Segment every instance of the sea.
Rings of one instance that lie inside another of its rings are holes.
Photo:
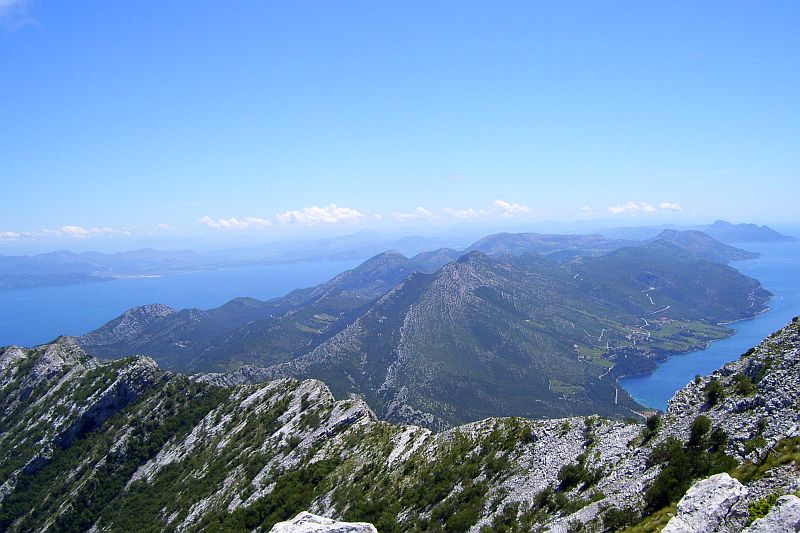
[[[130,308],[151,303],[165,304],[177,309],[192,308],[207,309],[219,306],[237,296],[249,296],[263,300],[284,295],[295,289],[313,286],[328,280],[343,271],[357,266],[362,260],[350,260],[307,262],[251,266],[173,274],[154,277],[125,278],[108,281],[70,285],[4,290],[0,290],[0,346],[12,345],[33,346],[51,341],[60,335],[80,335],[96,329]]]
[[[730,265],[743,273],[760,281],[763,287],[774,294],[768,305],[769,310],[752,319],[737,322],[727,325],[735,331],[732,336],[713,342],[705,349],[671,357],[650,374],[625,378],[619,382],[637,402],[648,407],[665,410],[669,399],[697,375],[707,375],[726,363],[737,359],[740,355],[789,322],[794,317],[800,315],[800,242],[766,243],[736,245],[748,250],[762,253],[759,259],[736,262]]]

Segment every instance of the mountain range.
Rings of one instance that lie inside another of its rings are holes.
[[[196,270],[209,270],[250,265],[353,259],[362,259],[390,249],[409,255],[426,253],[430,250],[456,244],[461,252],[478,250],[488,254],[515,253],[522,249],[538,253],[598,253],[650,241],[664,230],[675,230],[667,227],[615,228],[600,231],[604,235],[559,235],[536,233],[502,233],[486,237],[463,249],[463,245],[470,242],[475,230],[450,234],[444,238],[425,236],[406,236],[400,237],[365,231],[339,237],[297,242],[277,242],[253,247],[201,252],[190,250],[168,251],[149,249],[112,253],[56,251],[32,256],[0,256],[0,289],[7,289],[106,281],[121,277],[165,275]],[[796,240],[764,226],[749,224],[735,225],[718,220],[715,224],[693,228],[680,228],[679,234],[692,230],[701,231],[723,242],[771,242]],[[447,255],[460,254],[451,248],[442,248]]]
[[[615,382],[619,376],[654,369],[656,362],[670,354],[693,350],[730,333],[720,323],[750,317],[764,309],[769,295],[756,281],[719,262],[753,256],[696,232],[666,232],[663,237],[629,247],[594,236],[497,235],[481,240],[463,254],[444,249],[408,258],[394,251],[381,254],[321,285],[264,302],[239,297],[217,309],[176,311],[158,304],[131,310],[78,340],[89,353],[110,358],[139,353],[149,354],[167,368],[185,372],[235,372],[213,378],[227,384],[287,377],[323,379],[337,397],[361,395],[382,418],[440,428],[500,414],[534,417],[597,413],[618,417],[633,416],[642,409]]]
[[[721,220],[717,220],[712,224],[701,229],[709,235],[721,241],[735,243],[762,242],[790,242],[797,241],[796,237],[784,235],[765,225],[758,225],[749,223],[733,224],[729,222]]]

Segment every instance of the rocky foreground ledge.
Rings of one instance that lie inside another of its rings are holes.
[[[736,506],[736,520],[703,527],[710,531],[763,530],[795,512],[800,458],[800,321],[795,320],[734,362],[686,386],[671,400],[667,414],[646,424],[590,417],[543,420],[491,418],[439,433],[419,427],[382,422],[358,399],[336,400],[321,381],[281,380],[255,385],[221,387],[160,370],[150,358],[136,357],[107,362],[88,356],[69,338],[31,349],[11,347],[0,351],[0,531],[119,531],[266,531],[304,511],[344,522],[373,524],[380,531],[590,531],[618,530],[640,523],[635,531],[696,526],[693,508],[714,515],[712,500],[696,496],[716,492],[721,478],[736,497],[720,499],[721,506]],[[723,477],[691,488],[692,481],[709,477],[714,471],[731,473],[730,483]]]
[[[354,523],[342,522],[327,518],[318,516],[307,512],[302,512],[293,519],[289,521],[279,522],[271,529],[271,533],[377,533],[376,528],[372,524],[364,523]]]

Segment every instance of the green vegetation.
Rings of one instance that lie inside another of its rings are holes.
[[[704,388],[705,399],[709,406],[715,406],[722,400],[725,398],[725,391],[723,385],[716,379],[711,379]]]
[[[734,376],[735,386],[736,393],[743,396],[749,396],[754,395],[757,391],[755,386],[748,376],[740,373]]]
[[[756,376],[753,381],[754,384],[758,384],[764,378],[771,368],[773,364],[773,359],[768,357],[760,368]]]
[[[689,441],[685,444],[671,436],[651,451],[650,461],[652,465],[664,463],[665,465],[645,494],[647,510],[651,513],[679,500],[689,487],[694,479],[732,470],[737,464],[735,460],[723,453],[724,443],[719,441],[721,434],[717,432],[715,449],[711,449],[710,423],[707,417],[701,415],[693,422]]]
[[[744,483],[763,477],[765,473],[774,468],[782,465],[793,464],[800,468],[800,437],[794,437],[781,439],[770,451],[765,457],[763,461],[758,463],[746,463],[742,465],[733,472],[732,476]]]
[[[624,533],[660,533],[670,520],[676,514],[677,503],[673,503],[643,518],[639,523],[626,528],[621,531]]]
[[[152,416],[142,418],[131,423],[132,430],[125,444],[125,452],[104,452],[111,447],[112,427],[126,423],[126,411],[121,412],[105,423],[99,431],[92,431],[78,437],[69,448],[55,450],[52,459],[39,470],[21,475],[13,492],[6,498],[0,511],[0,530],[8,530],[12,524],[19,520],[15,530],[33,530],[37,520],[54,514],[63,499],[68,503],[67,510],[58,516],[55,527],[62,531],[86,530],[96,521],[103,511],[123,490],[134,471],[157,453],[168,439],[187,434],[209,410],[227,396],[228,390],[210,387],[183,379],[175,382],[155,386],[148,391],[148,397],[171,399],[179,406],[177,413],[163,419]],[[76,474],[75,467],[82,464],[85,457],[96,457],[98,453],[106,453],[105,460],[97,470],[86,464],[77,470],[77,478],[86,480],[75,493],[70,493],[67,486],[62,486],[63,480]],[[134,528],[141,523],[141,517],[134,515],[127,520]],[[31,509],[36,509],[37,513],[27,514]]]
[[[776,491],[761,499],[750,503],[748,507],[748,513],[751,521],[765,517],[769,512],[777,501],[783,494],[782,492],[778,492]]]
[[[643,428],[641,438],[641,445],[643,445],[650,441],[657,433],[661,425],[661,418],[659,414],[653,414],[646,419],[645,427]]]
[[[635,524],[640,521],[640,514],[634,507],[627,507],[620,509],[614,507],[610,507],[603,512],[602,521],[604,529],[608,531],[618,531]]]
[[[278,478],[273,491],[246,507],[237,509],[233,513],[221,512],[205,517],[200,528],[206,532],[218,533],[225,532],[247,532],[259,528],[263,531],[269,531],[275,523],[288,519],[308,508],[315,494],[319,493],[320,485],[337,465],[334,461],[321,461],[304,468],[293,470]]]

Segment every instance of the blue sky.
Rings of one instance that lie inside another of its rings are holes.
[[[0,215],[0,254],[30,244],[57,247],[156,242],[209,239],[265,241],[301,235],[371,228],[414,231],[467,222],[497,226],[549,220],[600,220],[611,225],[703,222],[718,218],[765,223],[796,223],[800,180],[800,2],[178,2],[58,2],[50,0],[0,0],[0,176],[3,200]]]

